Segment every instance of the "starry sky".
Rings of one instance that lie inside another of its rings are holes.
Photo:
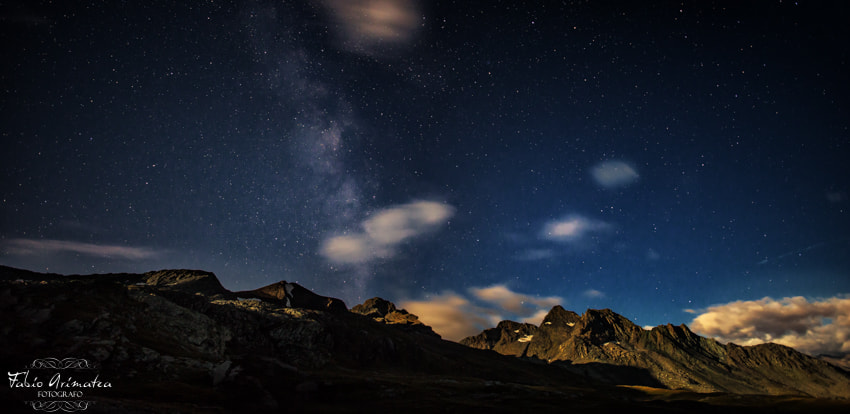
[[[546,1],[508,2],[384,0],[214,1],[194,2],[128,1],[11,1],[0,3],[0,178],[0,264],[56,273],[141,272],[165,268],[196,268],[215,272],[229,290],[252,289],[282,280],[295,281],[319,293],[344,299],[350,307],[376,295],[406,306],[450,340],[509,319],[538,321],[554,303],[576,311],[609,307],[642,326],[688,323],[706,335],[752,343],[780,338],[811,352],[850,352],[850,48],[850,7],[845,2],[739,1],[695,2]]]

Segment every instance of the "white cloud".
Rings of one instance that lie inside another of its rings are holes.
[[[405,44],[412,40],[419,26],[421,13],[417,1],[413,0],[322,0],[339,25],[337,34],[345,48],[353,52],[369,55],[380,54],[388,46]]]
[[[67,252],[81,254],[92,257],[133,260],[139,260],[159,257],[164,252],[144,247],[134,247],[111,245],[103,245],[70,241],[43,239],[10,239],[4,243],[5,249],[12,255],[47,255]]]
[[[535,297],[511,291],[506,285],[498,284],[489,287],[481,288],[470,288],[470,292],[477,298],[483,301],[498,305],[500,308],[523,317],[531,315],[538,311],[540,307],[548,309],[563,302],[562,298],[556,297],[544,297],[546,298]]]
[[[591,219],[577,215],[573,215],[563,219],[551,221],[545,224],[541,234],[542,237],[549,240],[561,242],[572,242],[581,240],[589,233],[594,233],[604,231],[610,228],[610,224],[600,221]]]
[[[381,258],[387,258],[392,256],[396,246],[411,239],[436,230],[448,221],[454,215],[454,208],[447,204],[431,201],[417,201],[380,210],[360,224],[364,231],[351,235],[344,235],[336,236],[326,239],[321,248],[320,253],[328,259],[337,263],[358,264]]]
[[[697,316],[690,325],[695,332],[708,336],[714,337],[723,342],[732,342],[742,345],[751,345],[768,342],[779,343],[815,355],[824,353],[829,354],[843,354],[850,353],[850,297],[841,296],[812,301],[800,296],[783,298],[778,300],[767,297],[759,300],[747,301],[738,301],[712,306]]]
[[[500,321],[508,319],[539,325],[548,312],[554,306],[564,302],[560,297],[540,297],[514,292],[502,284],[480,288],[470,288],[469,292],[478,303],[474,303],[466,296],[452,292],[447,292],[429,299],[416,301],[412,300],[400,302],[402,307],[418,316],[423,323],[430,326],[445,339],[458,341],[468,336],[476,335],[485,329],[496,326]]]
[[[583,296],[590,298],[601,298],[606,297],[604,293],[598,290],[594,289],[588,289],[583,292]]]
[[[612,160],[604,161],[594,166],[591,170],[591,174],[597,183],[607,188],[613,188],[627,185],[637,180],[639,176],[636,170],[630,165],[622,161]]]

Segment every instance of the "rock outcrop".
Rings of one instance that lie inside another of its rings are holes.
[[[372,318],[375,321],[383,324],[400,326],[410,330],[433,336],[440,337],[430,327],[424,324],[419,320],[418,316],[410,313],[404,309],[397,309],[393,303],[384,299],[377,297],[366,300],[363,304],[356,305],[352,308],[351,312]]]
[[[494,328],[488,329],[475,336],[465,338],[459,343],[473,348],[493,350],[504,355],[510,355],[519,357],[526,356],[527,350],[535,335],[539,330],[537,326],[531,324],[508,321],[502,321]]]

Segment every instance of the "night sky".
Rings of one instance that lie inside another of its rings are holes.
[[[780,338],[809,352],[850,352],[850,7],[845,1],[675,2],[418,2],[411,0],[326,0],[322,1],[88,2],[13,1],[0,3],[0,178],[0,264],[63,274],[149,271],[168,267],[212,270],[230,290],[248,290],[286,279],[354,305],[376,295],[405,306],[452,340],[506,319],[537,321],[555,303],[576,311],[609,307],[641,326],[687,323],[703,334],[750,343]]]

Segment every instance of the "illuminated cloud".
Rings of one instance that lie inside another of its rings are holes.
[[[411,239],[434,231],[446,223],[454,215],[454,208],[447,204],[430,201],[417,201],[380,210],[361,223],[363,231],[353,235],[343,235],[331,237],[325,240],[321,248],[320,253],[329,260],[336,263],[357,264],[364,263],[375,259],[391,257],[396,246]]]
[[[401,302],[402,307],[417,315],[423,323],[430,326],[445,339],[458,341],[468,336],[475,335],[486,329],[497,325],[500,321],[508,319],[539,325],[552,307],[563,302],[560,297],[539,297],[513,292],[503,284],[480,288],[469,288],[470,298],[450,291],[426,300]]]
[[[465,298],[453,292],[448,292],[423,301],[401,301],[401,307],[418,316],[423,323],[429,326],[446,340],[458,341],[468,336],[475,335],[494,325],[492,315],[488,315],[488,311],[472,304]]]
[[[347,49],[354,52],[369,55],[380,54],[389,46],[406,44],[412,40],[419,26],[421,15],[417,1],[411,0],[323,0],[322,3],[328,8],[333,18],[338,22],[337,34],[343,46]]]
[[[590,298],[601,298],[606,297],[604,293],[598,290],[594,289],[588,289],[583,292],[583,296]]]
[[[695,332],[718,339],[722,342],[732,342],[742,345],[751,345],[769,342],[785,345],[810,354],[850,354],[850,297],[834,297],[810,302],[805,297],[785,297],[777,300],[768,297],[752,301],[739,301],[712,306],[695,318],[690,325]]]
[[[591,169],[591,174],[597,183],[607,188],[613,188],[627,185],[637,180],[639,176],[636,170],[632,166],[622,161],[610,160],[599,163]]]
[[[22,256],[31,255],[49,255],[61,253],[74,253],[94,257],[115,259],[140,260],[158,257],[163,252],[148,248],[111,245],[103,245],[61,240],[37,239],[12,239],[4,242],[4,248],[9,254]]]
[[[471,288],[470,293],[480,300],[498,305],[500,308],[523,317],[531,315],[538,311],[541,307],[547,310],[554,306],[564,302],[560,297],[551,297],[541,298],[513,292],[504,285],[498,284],[489,287],[481,288]]]
[[[601,221],[589,219],[578,215],[573,215],[564,219],[552,221],[545,224],[541,234],[542,237],[549,240],[561,242],[572,242],[581,240],[589,233],[601,232],[610,228],[609,224]]]

